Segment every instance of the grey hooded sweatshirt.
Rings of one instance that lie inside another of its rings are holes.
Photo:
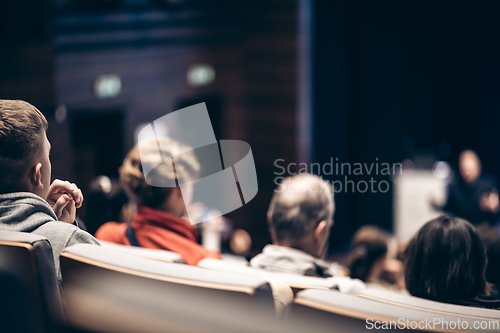
[[[298,275],[322,277],[326,277],[341,276],[345,275],[344,269],[339,265],[335,263],[328,263],[301,250],[287,247],[269,244],[265,246],[261,254],[259,254],[250,260],[250,265],[255,268],[277,273],[288,273]]]
[[[82,230],[76,225],[58,221],[56,216],[50,205],[42,198],[30,192],[17,192],[0,195],[0,230],[5,230],[32,233],[46,237],[49,241],[52,247],[56,272],[59,280],[61,280],[61,275],[59,261],[59,255],[63,252],[66,247],[79,243],[87,243],[100,245],[98,241],[90,234]]]

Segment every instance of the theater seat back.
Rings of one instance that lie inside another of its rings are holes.
[[[495,320],[500,321],[500,311],[496,310],[465,306],[443,303],[420,298],[408,295],[405,295],[383,290],[367,289],[362,291],[359,296],[364,298],[408,308],[413,308],[431,312],[438,314],[448,314],[480,319]]]
[[[51,246],[48,240],[44,237],[28,233],[0,230],[0,268],[7,274],[11,274],[18,282],[26,287],[25,294],[18,296],[29,301],[29,305],[26,309],[27,313],[32,313],[31,317],[37,330],[49,332],[56,332],[61,331],[64,321],[64,315],[62,301],[57,279],[55,269]],[[9,286],[2,285],[1,288],[8,288]]]
[[[242,324],[252,321],[253,317],[274,312],[273,297],[269,284],[261,278],[217,272],[196,267],[162,262],[141,258],[102,247],[85,244],[80,244],[67,248],[60,258],[66,304],[66,312],[68,323],[72,328],[103,332],[183,332],[234,331],[235,328],[248,327]]]
[[[153,249],[116,244],[100,240],[100,244],[104,247],[141,257],[145,258],[173,263],[184,263],[182,256],[174,252],[169,251],[165,250]]]
[[[261,269],[257,269],[250,266],[235,265],[233,263],[210,258],[205,258],[198,263],[198,266],[201,267],[220,271],[244,274],[266,278],[270,278],[287,283],[292,289],[295,294],[300,291],[306,289],[322,289],[326,290],[333,289],[338,289],[342,292],[355,295],[365,288],[364,283],[356,279],[351,279],[348,277],[336,277],[326,278],[306,276],[284,273],[275,273],[266,271]]]
[[[461,332],[477,332],[478,328],[474,328],[476,320],[470,318],[458,317],[456,315],[440,314],[418,309],[402,307],[397,305],[384,303],[360,297],[343,294],[337,291],[308,289],[298,293],[291,310],[291,315],[294,321],[294,326],[316,332],[356,332],[377,330],[385,327],[384,331],[402,332],[406,331]],[[485,332],[498,332],[498,328],[491,326],[481,330]],[[304,327],[300,327],[306,320],[310,321]]]

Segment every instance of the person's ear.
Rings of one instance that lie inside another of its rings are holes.
[[[37,163],[33,169],[33,171],[31,177],[31,183],[36,187],[42,189],[44,188],[44,186],[42,182],[42,175],[41,168],[42,170],[42,165],[41,163]]]
[[[268,229],[271,237],[272,242],[274,243],[272,244],[277,244],[277,241],[275,232],[273,228],[269,225]]]
[[[272,212],[269,210],[268,210],[266,215],[267,221],[271,221],[272,216]]]
[[[269,210],[268,210],[266,215],[268,224],[268,228],[273,244],[277,244],[277,242],[276,235],[274,230],[271,226],[272,212]]]
[[[186,211],[188,203],[185,202],[184,198],[180,189],[180,187],[175,187],[177,188],[173,188],[173,190],[171,193],[171,198],[173,198],[176,205],[181,205],[186,207]]]
[[[316,243],[319,243],[324,237],[328,232],[328,223],[326,220],[322,220],[315,229],[314,232],[314,239]]]

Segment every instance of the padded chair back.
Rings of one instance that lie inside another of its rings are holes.
[[[267,276],[265,271],[255,269],[246,265],[243,265],[240,261],[226,260],[222,260],[207,258],[200,261],[197,266],[218,271],[234,273],[260,277],[268,281],[272,289],[276,313],[280,316],[286,316],[293,301],[294,293],[291,287],[287,282],[272,276]]]
[[[177,254],[177,253],[165,250],[153,249],[129,246],[117,244],[112,243],[100,240],[100,244],[104,247],[114,250],[119,251],[141,257],[149,259],[163,261],[173,263],[179,263],[183,264],[184,262],[181,255]]]
[[[295,294],[300,291],[306,289],[322,289],[326,290],[333,289],[338,289],[342,292],[350,294],[357,295],[359,291],[365,288],[365,284],[358,280],[353,280],[347,277],[340,277],[326,278],[303,276],[284,273],[274,273],[248,266],[236,265],[232,264],[232,263],[210,258],[205,258],[198,263],[199,267],[207,268],[220,271],[244,274],[266,278],[271,278],[276,280],[280,280],[288,284],[292,289]]]
[[[255,331],[252,321],[252,316],[274,313],[273,298],[269,284],[261,278],[217,272],[196,267],[168,263],[141,258],[102,247],[85,244],[79,244],[67,248],[60,258],[66,304],[66,313],[69,326],[73,328],[101,332],[194,332],[243,330],[248,332]]]
[[[0,269],[18,278],[20,283],[27,287],[25,296],[20,295],[20,297],[25,297],[32,301],[32,310],[27,307],[26,311],[32,311],[35,325],[32,326],[39,328],[43,331],[52,332],[59,332],[64,324],[64,315],[61,295],[56,275],[51,245],[46,238],[38,235],[28,233],[0,230]]]
[[[33,332],[37,333],[45,331],[39,316],[40,312],[37,308],[38,304],[31,296],[29,291],[31,287],[25,283],[24,279],[10,271],[0,268],[0,320],[2,332],[16,333]]]
[[[437,315],[442,314],[446,314],[462,316],[470,318],[493,320],[500,321],[500,311],[498,310],[486,309],[468,306],[463,306],[433,301],[408,295],[404,295],[388,291],[371,289],[367,289],[362,291],[359,296],[364,298],[408,308],[418,309],[435,313]]]
[[[387,330],[396,332],[407,331],[459,332],[477,332],[478,328],[474,328],[476,320],[469,318],[458,317],[454,315],[440,314],[417,309],[408,308],[355,296],[343,294],[336,291],[315,290],[309,289],[298,293],[291,310],[291,316],[296,327],[303,325],[302,329],[317,332],[351,332],[372,331],[377,328],[383,328],[385,323]],[[481,331],[490,332],[497,332],[498,328],[491,326]],[[307,325],[301,323],[308,319]]]

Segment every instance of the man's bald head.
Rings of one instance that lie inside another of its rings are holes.
[[[287,241],[297,241],[309,235],[319,223],[324,220],[331,224],[333,223],[334,204],[331,184],[314,175],[308,174],[300,174],[284,179],[275,191],[269,207],[268,216],[268,220],[269,226],[278,242]]]

